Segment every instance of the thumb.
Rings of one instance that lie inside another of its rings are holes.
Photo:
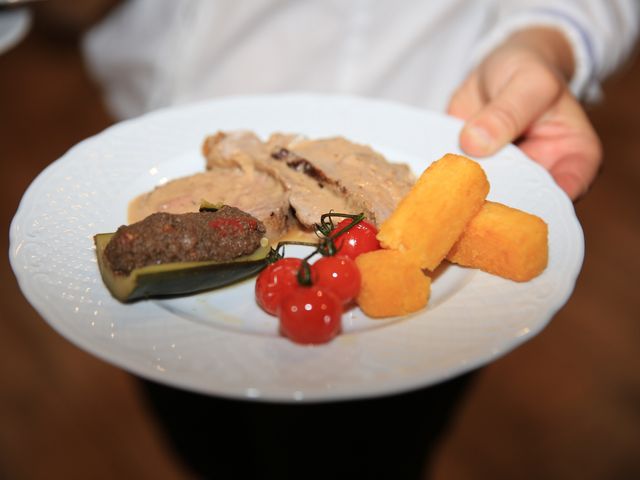
[[[564,87],[562,82],[553,72],[542,66],[536,66],[516,70],[509,80],[503,85],[482,109],[469,119],[463,128],[460,137],[461,148],[468,154],[475,156],[485,156],[490,155],[517,138],[531,125],[544,114],[559,97]]]

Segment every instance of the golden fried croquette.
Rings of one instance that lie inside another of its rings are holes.
[[[379,249],[359,255],[355,260],[361,274],[361,288],[356,301],[364,313],[371,317],[376,318],[405,315],[424,308],[427,304],[430,294],[431,279],[404,253],[394,250]]]
[[[489,183],[483,170],[478,163],[463,156],[447,154],[426,169],[411,190],[402,200],[392,214],[380,227],[378,238],[384,248],[398,250],[405,253],[419,267],[434,270],[445,257],[462,233],[468,223],[481,209],[489,189]]]
[[[548,260],[548,228],[546,223],[537,216],[497,203],[487,201],[479,212],[470,222],[447,256],[448,260],[457,264],[482,270],[502,277],[521,282],[530,280],[538,275],[546,268]]]

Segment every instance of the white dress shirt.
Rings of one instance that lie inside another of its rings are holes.
[[[639,0],[233,0],[129,0],[88,33],[84,41],[84,50],[91,71],[103,86],[108,105],[118,118],[132,117],[157,108],[228,95],[298,91],[345,93],[384,98],[437,110],[444,110],[454,89],[461,83],[474,65],[514,30],[531,26],[553,26],[565,33],[572,46],[577,67],[570,86],[576,96],[594,98],[598,93],[599,82],[629,56],[637,35],[640,12]]]

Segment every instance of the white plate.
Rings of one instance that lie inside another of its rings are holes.
[[[380,322],[369,320],[356,310],[345,315],[345,334],[324,346],[302,347],[277,336],[277,322],[254,305],[252,280],[224,290],[176,299],[122,305],[111,297],[99,277],[92,240],[94,233],[112,231],[126,222],[126,207],[130,198],[170,178],[204,169],[199,151],[204,137],[219,130],[252,129],[264,138],[274,131],[297,132],[314,137],[342,135],[356,142],[368,143],[395,161],[408,162],[417,174],[446,152],[456,152],[460,122],[445,116],[397,104],[351,97],[295,94],[275,96],[238,97],[156,112],[115,126],[79,144],[41,173],[26,192],[11,226],[10,260],[25,296],[54,329],[79,346],[105,360],[141,376],[194,391],[230,397],[287,401],[316,401],[374,396],[431,385],[489,362],[537,334],[569,298],[583,259],[583,236],[571,203],[543,169],[511,145],[482,163],[491,184],[490,198],[541,216],[549,224],[550,262],[545,272],[531,282],[516,283],[477,271],[448,266],[435,281],[429,308],[410,317]]]
[[[15,10],[0,11],[0,54],[10,49],[22,40],[29,30],[31,23],[31,13],[26,9],[17,9]]]

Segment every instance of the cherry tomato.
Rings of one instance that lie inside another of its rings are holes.
[[[280,259],[263,269],[256,280],[255,289],[256,300],[260,307],[270,314],[277,315],[277,309],[283,297],[290,293],[293,289],[298,287],[297,274],[302,262],[302,259],[289,257]]]
[[[340,332],[342,309],[340,300],[331,292],[323,288],[314,285],[309,287],[299,286],[283,299],[278,310],[278,315],[280,322],[280,331],[292,341],[301,344],[319,344],[328,342]]]
[[[380,244],[376,237],[377,233],[376,227],[370,223],[365,221],[361,221],[347,231],[336,238],[335,243],[339,255],[346,255],[354,260],[360,254],[379,249]],[[347,218],[338,223],[332,233],[336,233],[350,224],[352,220]]]
[[[335,256],[323,257],[317,260],[311,267],[314,284],[320,287],[330,290],[342,301],[343,305],[348,303],[355,299],[360,290],[361,280],[360,272],[354,260],[348,256],[340,255]]]

